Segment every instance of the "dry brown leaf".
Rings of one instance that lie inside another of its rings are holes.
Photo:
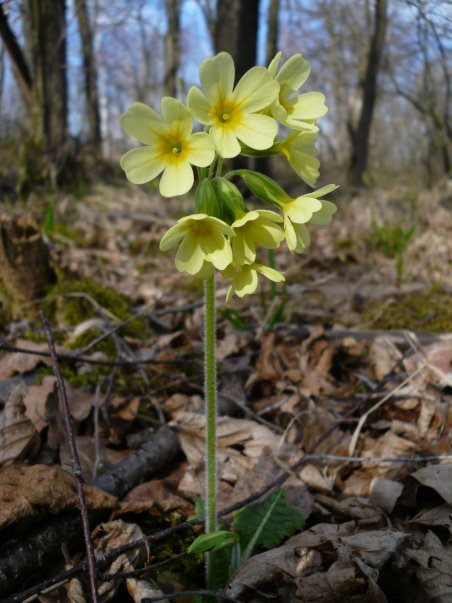
[[[431,488],[437,492],[448,504],[452,504],[452,464],[438,464],[436,465],[430,465],[419,470],[412,474],[412,476],[423,485]]]
[[[377,440],[371,448],[367,445],[363,452],[363,456],[384,458],[407,457],[412,455],[417,445],[405,438],[400,437],[391,431],[389,431]],[[377,464],[363,462],[362,466],[375,475],[384,475],[392,465],[385,463]],[[366,441],[368,443],[371,441],[369,437]]]
[[[0,466],[4,466],[16,460],[23,459],[27,454],[38,450],[40,441],[38,433],[32,423],[25,415],[25,411],[24,398],[26,394],[26,386],[20,385],[14,389],[0,414]]]
[[[220,494],[224,488],[223,494],[227,499],[232,493],[232,486],[240,477],[248,474],[257,463],[265,448],[275,450],[279,444],[280,438],[274,434],[266,427],[252,421],[227,417],[219,417],[217,423],[218,463],[218,473],[220,481]],[[181,446],[191,466],[179,484],[179,489],[184,492],[201,493],[204,487],[204,481],[201,477],[205,458],[205,416],[195,413],[179,412],[172,423],[179,436]]]
[[[170,480],[154,480],[141,484],[128,493],[125,501],[120,503],[118,510],[114,512],[116,517],[129,513],[148,513],[152,515],[160,517],[165,514],[174,511],[178,511],[186,517],[194,513],[194,503],[190,501],[174,492],[174,486],[168,483]]]
[[[55,514],[68,509],[79,509],[79,504],[74,477],[57,466],[51,467],[43,465],[26,466],[22,465],[13,465],[3,469],[0,473],[0,528],[4,528],[26,518],[37,517],[41,518],[49,514]],[[102,491],[90,486],[85,486],[84,491],[88,508],[95,509],[112,509],[116,507],[117,502],[116,498]]]
[[[452,339],[445,341],[441,341],[428,346],[423,347],[423,353],[418,353],[411,356],[404,361],[407,371],[414,373],[420,367],[425,364],[425,357],[430,366],[427,370],[422,373],[420,378],[425,382],[437,384],[441,387],[452,386]]]
[[[373,505],[381,508],[388,513],[392,512],[399,497],[402,492],[403,488],[402,484],[396,481],[375,477],[370,484],[370,500]]]
[[[408,522],[413,524],[417,524],[430,527],[442,527],[447,529],[452,536],[452,507],[446,503],[437,507],[424,509]]]
[[[391,371],[402,356],[402,354],[396,346],[391,338],[386,336],[379,336],[374,339],[371,345],[369,352],[369,359],[377,380],[380,381]]]
[[[325,468],[321,468],[315,465],[306,464],[299,473],[299,477],[306,485],[315,490],[323,492],[332,492],[335,486],[336,478],[336,474],[330,472]]]
[[[309,530],[293,537],[283,546],[253,557],[240,568],[231,579],[225,593],[238,599],[244,603],[251,603],[254,599],[256,591],[264,592],[276,600],[288,603],[331,603],[331,601],[347,601],[347,603],[387,603],[387,599],[377,584],[379,570],[406,542],[408,535],[388,528],[377,530],[360,532],[356,522],[350,522],[340,525],[318,524]]]
[[[163,595],[162,591],[153,587],[149,581],[142,580],[138,580],[133,578],[126,578],[126,584],[128,592],[133,599],[134,603],[146,603],[147,598],[158,597]],[[160,603],[169,603],[169,599],[162,599]]]
[[[25,394],[24,400],[24,404],[26,408],[26,415],[33,424],[36,430],[40,432],[49,425],[48,416],[49,409],[47,408],[50,396],[56,392],[56,379],[54,376],[46,375],[40,385],[33,385],[29,386]]]
[[[405,557],[415,566],[415,574],[423,590],[429,601],[436,603],[450,603],[452,600],[452,546],[444,546],[440,540],[433,532],[429,531],[426,535],[422,547],[417,550],[409,549],[404,552]]]
[[[24,352],[18,352],[16,353],[10,353],[6,354],[0,358],[0,380],[7,379],[18,373],[23,374],[32,371],[40,362],[51,366],[51,359],[47,356],[32,355]],[[32,342],[27,340],[18,339],[11,345],[33,351],[48,352],[48,344]]]
[[[92,536],[95,543],[95,555],[104,554],[126,544],[142,539],[144,536],[140,528],[137,524],[127,523],[121,520],[115,520],[97,526],[93,532]],[[119,556],[113,561],[105,573],[113,575],[119,571],[130,571],[136,569],[141,565],[148,562],[150,557],[147,545],[142,545]],[[99,588],[99,593],[103,601],[112,599],[115,595],[120,583],[119,581],[113,581],[111,582],[104,582]]]
[[[246,336],[243,334],[237,332],[228,333],[228,334],[217,342],[216,355],[217,353],[217,359],[221,361],[230,356],[239,352],[243,347],[246,342]]]
[[[247,458],[258,459],[265,447],[275,449],[281,439],[268,428],[253,421],[249,420],[226,417],[219,417],[217,423],[217,436],[219,459],[224,462],[225,458],[234,459]],[[205,456],[205,419],[204,415],[194,413],[182,412],[177,414],[171,425],[175,428],[179,436],[182,448],[191,465],[195,468],[203,467]],[[234,446],[243,447],[243,452],[238,451]],[[243,462],[247,467],[254,463]]]

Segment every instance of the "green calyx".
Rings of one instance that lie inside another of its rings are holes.
[[[262,200],[280,209],[281,209],[288,198],[287,194],[277,182],[265,175],[251,170],[241,169],[229,173],[228,176],[235,175],[240,176],[244,181],[246,185],[252,193]]]

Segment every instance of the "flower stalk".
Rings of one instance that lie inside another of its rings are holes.
[[[208,278],[204,282],[204,379],[206,430],[206,466],[205,529],[206,534],[214,532],[217,528],[217,449],[216,426],[217,404],[216,369],[216,355],[215,350],[216,344],[215,327],[216,323],[215,300],[215,275],[213,274]],[[206,571],[207,585],[211,585],[211,571],[212,553],[206,553]]]

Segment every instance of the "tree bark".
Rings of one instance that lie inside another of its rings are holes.
[[[92,32],[86,0],[76,0],[75,5],[80,34],[82,55],[83,59],[86,104],[89,128],[88,141],[92,146],[94,151],[98,154],[101,150],[101,127],[99,105],[99,100],[97,86],[97,74]]]
[[[236,66],[236,78],[239,79],[245,72],[256,64],[256,56],[259,10],[259,0],[221,0],[218,4],[214,40],[215,52],[225,51],[231,53]]]
[[[279,27],[279,18],[280,0],[270,0],[270,3],[268,15],[268,26],[266,46],[266,63],[269,64],[278,51]]]
[[[7,19],[6,10],[4,3],[0,1],[0,36],[11,63],[13,72],[26,106],[31,104],[33,82],[29,67],[16,37],[10,27]]]
[[[0,299],[6,315],[14,319],[36,318],[36,308],[32,302],[43,293],[45,287],[55,282],[55,274],[50,264],[49,251],[42,238],[39,228],[30,216],[24,216],[13,219],[6,215],[0,217]]]
[[[387,13],[388,0],[376,0],[373,30],[364,79],[361,111],[356,129],[350,127],[350,134],[352,147],[349,170],[349,181],[356,186],[361,186],[363,182],[363,177],[368,163],[370,134],[373,115],[377,97],[377,83],[382,54],[384,49],[386,29],[388,20]]]
[[[180,58],[180,0],[166,0],[166,6],[168,26],[166,37],[166,68],[164,84],[164,89],[167,96],[175,97],[177,94],[178,73]]]

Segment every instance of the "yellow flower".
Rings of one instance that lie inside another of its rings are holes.
[[[286,157],[292,169],[296,172],[298,176],[310,186],[314,186],[319,174],[320,163],[316,156],[317,150],[315,146],[316,138],[316,134],[311,132],[291,132],[286,138],[275,145],[277,151]]]
[[[278,96],[271,106],[271,113],[273,117],[286,126],[292,129],[317,132],[318,128],[315,124],[315,120],[325,115],[328,109],[325,104],[325,96],[319,92],[309,92],[297,95],[297,91],[307,79],[311,70],[309,62],[304,59],[301,54],[296,54],[289,58],[278,71],[282,53],[280,51],[271,62],[268,68],[269,72],[280,85],[280,91]]]
[[[336,206],[332,203],[328,201],[322,200],[320,198],[336,189],[336,185],[332,184],[294,199],[288,198],[282,203],[282,207],[284,218],[284,227],[288,248],[293,252],[302,252],[310,243],[310,237],[309,232],[305,225],[308,222],[319,224],[326,224],[330,222],[336,210]]]
[[[179,245],[175,261],[177,270],[193,275],[198,274],[203,270],[207,275],[208,267],[204,264],[209,261],[216,269],[223,270],[232,262],[232,251],[227,236],[234,237],[234,230],[220,219],[202,214],[194,214],[182,218],[166,232],[160,243],[160,250],[165,251]]]
[[[210,135],[220,156],[226,158],[234,157],[240,154],[241,149],[239,140],[253,149],[262,150],[269,148],[273,143],[279,126],[271,116],[256,114],[271,104],[278,95],[279,85],[270,75],[267,69],[258,66],[251,69],[243,76],[234,88],[235,68],[232,56],[223,51],[215,56],[207,59],[200,65],[200,79],[205,95],[198,88],[193,86],[188,93],[187,105],[193,117],[201,123],[210,127]]]
[[[229,301],[234,293],[239,297],[251,294],[256,291],[258,284],[258,272],[273,282],[281,282],[285,280],[284,275],[274,269],[261,264],[254,263],[238,266],[235,263],[222,273],[224,277],[233,279],[227,293],[226,301]]]
[[[283,229],[276,223],[282,223],[283,219],[279,214],[268,210],[255,210],[244,214],[233,222],[231,226],[234,231],[236,236],[232,239],[232,249],[234,261],[238,264],[249,264],[253,263],[256,257],[256,245],[268,249],[274,249],[279,246],[285,235]]]
[[[184,194],[190,190],[194,181],[193,166],[205,167],[211,164],[215,155],[214,147],[207,133],[192,133],[193,121],[186,107],[179,101],[170,97],[164,97],[161,102],[162,117],[144,103],[133,103],[120,119],[121,127],[129,134],[148,146],[132,149],[121,158],[121,165],[128,179],[135,184],[141,184],[151,181],[163,172],[159,187],[161,194],[166,197]]]

